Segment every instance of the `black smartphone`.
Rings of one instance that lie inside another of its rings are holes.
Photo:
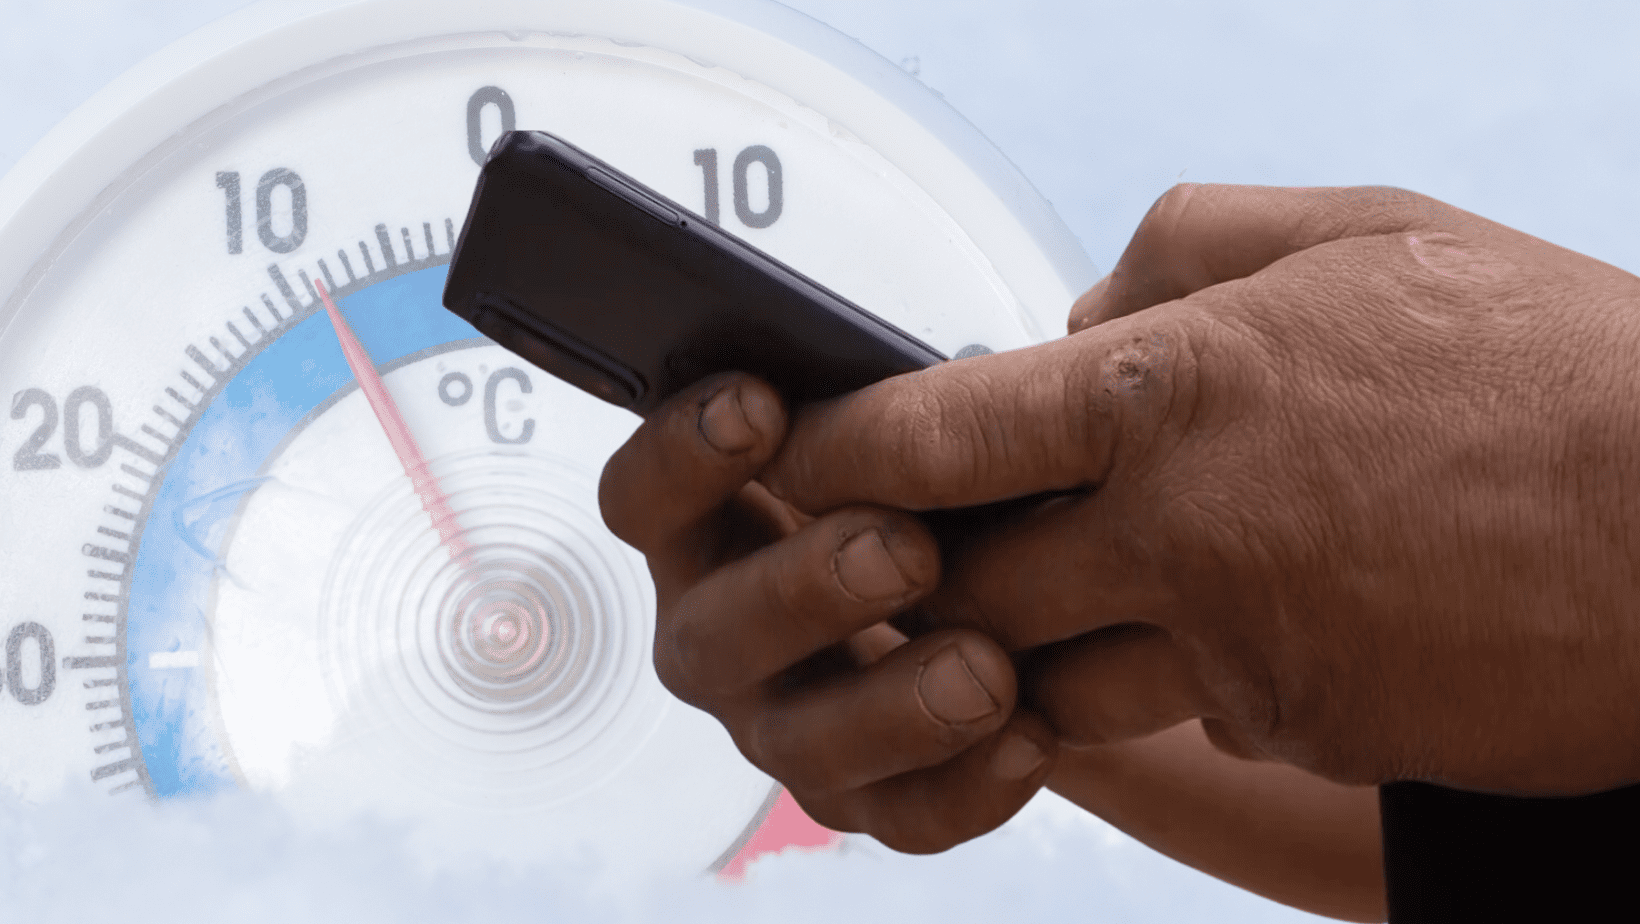
[[[764,377],[794,405],[836,396],[897,374],[945,361],[946,356],[560,138],[537,130],[504,133],[489,153],[454,253],[443,298],[446,307],[525,360],[608,402],[645,415],[680,389],[718,371],[741,370]]]

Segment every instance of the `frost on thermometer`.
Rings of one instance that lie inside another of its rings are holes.
[[[440,305],[447,264],[486,149],[503,129],[539,128],[564,137],[951,356],[972,343],[999,350],[1033,343],[1092,278],[1071,237],[995,152],[913,81],[810,20],[761,0],[565,2],[365,0],[340,5],[257,4],[158,58],[0,183],[0,458],[0,740],[0,785],[43,799],[75,780],[115,799],[191,797],[240,787],[273,794],[294,811],[323,817],[372,813],[412,822],[430,853],[531,861],[587,852],[630,867],[682,871],[737,868],[748,849],[829,842],[739,753],[717,722],[667,695],[650,665],[655,596],[642,558],[604,528],[595,503],[598,473],[638,420],[548,376],[480,335]]]

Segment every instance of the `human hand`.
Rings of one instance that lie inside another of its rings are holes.
[[[936,852],[990,830],[1010,817],[1039,789],[1052,768],[1057,739],[1042,719],[1016,708],[1015,676],[1008,656],[992,639],[966,628],[943,629],[909,641],[886,623],[937,586],[940,562],[933,540],[919,520],[904,512],[864,506],[841,507],[816,518],[780,503],[753,481],[785,437],[786,417],[779,398],[767,385],[744,375],[724,375],[698,383],[655,411],[608,462],[600,486],[600,505],[611,530],[646,555],[658,595],[655,669],[669,691],[719,718],[747,759],[782,782],[813,819],[836,830],[866,832],[901,852]]]
[[[825,512],[867,503],[915,511],[971,505],[1046,491],[1080,491],[967,541],[944,560],[944,584],[918,604],[921,627],[969,627],[1028,657],[1027,694],[1070,743],[1121,741],[1199,716],[1217,746],[1243,756],[1275,757],[1347,785],[1413,777],[1477,789],[1544,793],[1593,791],[1640,779],[1630,697],[1640,684],[1640,376],[1640,282],[1627,273],[1421,196],[1397,190],[1180,186],[1157,202],[1112,275],[1077,303],[1069,337],[1037,347],[941,365],[805,410],[760,480],[801,511]]]

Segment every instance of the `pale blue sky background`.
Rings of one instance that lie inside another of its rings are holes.
[[[1207,3],[1176,0],[793,0],[788,4],[829,23],[910,69],[985,132],[1052,202],[1102,270],[1111,267],[1148,204],[1176,180],[1294,185],[1388,184],[1409,187],[1631,270],[1639,269],[1640,68],[1630,63],[1640,39],[1640,4],[1622,0],[1580,3],[1270,0]],[[476,871],[427,880],[410,872],[393,829],[362,823],[327,836],[295,829],[273,804],[251,800],[175,808],[162,817],[77,800],[26,809],[0,796],[0,917],[18,921],[86,920],[101,914],[129,921],[462,921],[466,920],[799,921],[1281,921],[1308,920],[1168,862],[1103,826],[1041,810],[998,835],[935,858],[904,858],[875,848],[840,857],[789,856],[763,865],[742,889],[633,884],[618,901],[590,892],[566,871]],[[242,3],[237,0],[0,0],[0,172],[66,113],[143,56]]]
[[[1632,173],[1640,158],[1640,68],[1631,63],[1640,33],[1640,5],[1623,0],[1547,3],[1512,0],[1374,0],[1368,3],[1327,0],[876,0],[791,0],[788,4],[834,26],[896,62],[915,59],[920,77],[989,136],[1055,206],[1101,269],[1109,269],[1148,204],[1176,180],[1301,185],[1393,184],[1410,188],[1632,270],[1640,266],[1640,187]],[[148,53],[243,3],[236,0],[0,0],[0,171],[74,106]]]

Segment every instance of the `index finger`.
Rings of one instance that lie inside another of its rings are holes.
[[[727,373],[699,381],[660,406],[607,461],[599,485],[600,510],[614,535],[646,554],[654,553],[696,526],[740,492],[782,440],[786,418],[778,394],[766,384],[742,373]]]
[[[1195,324],[1210,307],[1185,301],[1197,291],[1255,274],[1291,255],[1328,241],[1390,233],[1451,222],[1458,211],[1425,196],[1394,188],[1287,188],[1182,184],[1160,198],[1143,220],[1114,271],[1076,303],[1070,337],[1027,349],[960,360],[889,380],[808,410],[795,423],[791,437],[761,478],[778,496],[811,513],[858,501],[918,510],[971,506],[1038,493],[1098,486],[1127,453],[1136,456],[1166,423],[1188,421],[1195,396],[1196,361],[1212,337]]]
[[[854,393],[803,409],[793,421],[787,440],[759,477],[773,493],[800,509],[814,514],[859,502],[917,511],[976,506],[1045,492],[1090,489],[1104,482],[1126,456],[1150,444],[1159,430],[1191,401],[1195,363],[1182,313],[1140,318],[1027,348],[954,361],[882,381]]]

